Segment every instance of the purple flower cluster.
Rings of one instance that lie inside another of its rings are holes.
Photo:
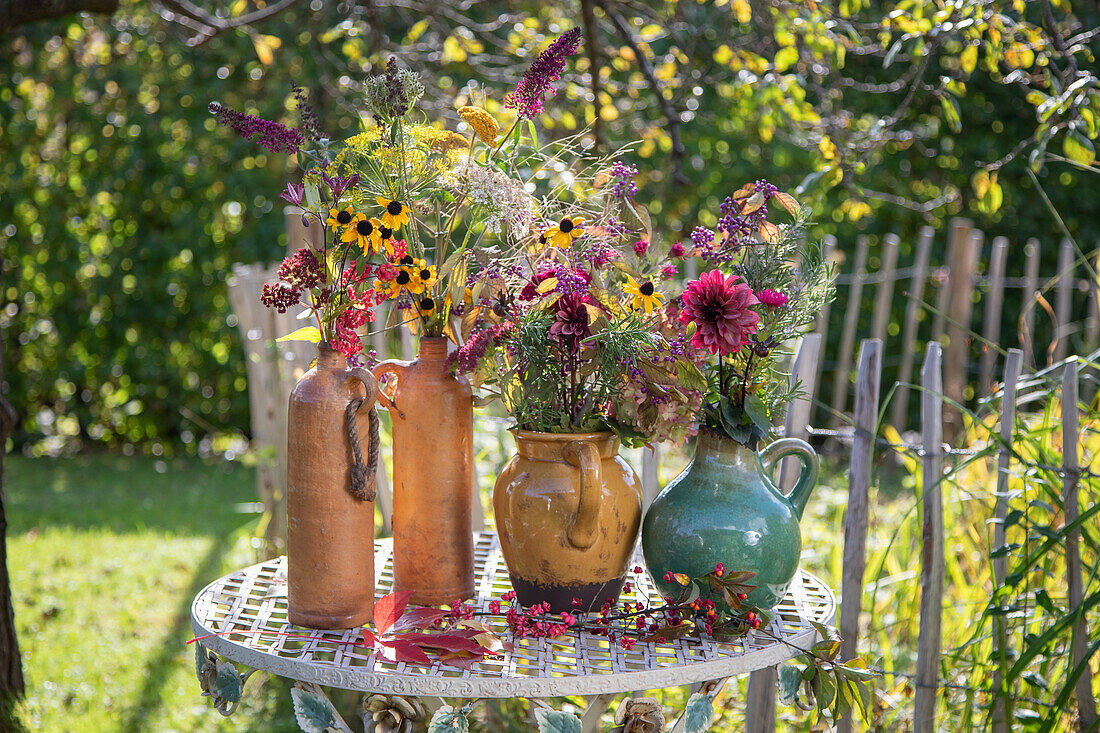
[[[494,347],[512,331],[512,322],[505,322],[473,333],[463,346],[458,349],[448,357],[448,361],[455,365],[457,371],[461,373],[472,373],[477,369],[478,365],[489,349]]]
[[[766,203],[747,215],[741,215],[742,204],[727,197],[720,206],[721,217],[718,222],[718,229],[723,232],[722,249],[736,253],[751,240],[752,235],[766,219],[768,211]],[[761,194],[766,202],[778,192],[778,188],[762,179],[754,183],[755,193]]]
[[[637,193],[638,189],[633,179],[638,175],[638,169],[635,165],[630,165],[617,161],[611,169],[610,174],[614,182],[612,189],[613,195],[620,199],[633,199]]]
[[[386,101],[394,118],[403,116],[409,110],[410,100],[406,97],[404,86],[399,76],[399,71],[395,57],[391,56],[387,63],[385,75]]]
[[[525,74],[514,91],[506,95],[504,101],[505,107],[515,109],[521,117],[533,118],[543,112],[543,105],[547,92],[552,96],[556,93],[551,85],[560,78],[567,59],[576,53],[579,48],[581,40],[581,29],[573,28],[560,36],[545,51],[541,53]]]
[[[708,252],[716,236],[715,232],[705,227],[699,226],[694,229],[691,234],[691,239],[694,245]]]
[[[277,122],[263,119],[255,116],[229,109],[215,102],[211,102],[208,108],[221,125],[230,127],[243,137],[275,153],[296,153],[304,142],[304,136],[300,130],[288,127]]]

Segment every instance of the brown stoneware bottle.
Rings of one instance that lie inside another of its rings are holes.
[[[287,502],[288,607],[290,623],[320,629],[354,628],[372,621],[374,600],[374,470],[369,457],[377,457],[377,416],[374,409],[378,386],[369,369],[348,367],[345,355],[322,344],[316,364],[296,383],[289,400],[288,429]]]
[[[465,377],[453,375],[447,362],[447,339],[427,337],[420,339],[418,357],[413,362],[385,361],[373,368],[374,375],[380,382],[387,377],[379,401],[389,409],[392,425],[394,591],[412,591],[412,604],[437,605],[474,596],[474,567],[472,522],[473,476],[472,431],[472,391]]]

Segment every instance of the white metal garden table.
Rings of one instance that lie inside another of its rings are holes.
[[[192,603],[192,627],[203,648],[235,663],[297,681],[319,691],[318,685],[372,693],[423,698],[430,709],[442,699],[589,697],[591,714],[585,716],[586,730],[597,730],[599,716],[617,693],[703,683],[697,687],[713,698],[729,678],[781,663],[809,648],[819,637],[812,623],[831,624],[835,613],[835,595],[819,578],[800,570],[771,623],[732,644],[687,637],[663,643],[639,643],[628,651],[602,637],[580,632],[552,640],[516,639],[513,651],[477,662],[470,670],[441,666],[426,668],[394,662],[357,643],[361,630],[317,631],[290,626],[287,616],[285,556],[228,574],[205,587]],[[480,533],[475,537],[476,597],[469,602],[478,610],[487,612],[489,602],[511,589],[496,534]],[[376,592],[386,594],[392,585],[392,542],[382,539],[376,543]],[[660,602],[660,595],[644,572],[633,576],[634,588],[622,600]],[[223,704],[219,709],[225,714],[234,708]],[[635,563],[644,564],[639,551]]]

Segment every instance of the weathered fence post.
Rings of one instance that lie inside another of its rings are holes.
[[[1068,351],[1068,341],[1072,329],[1070,315],[1071,309],[1074,266],[1074,254],[1072,242],[1068,239],[1063,239],[1060,246],[1058,268],[1058,276],[1055,297],[1055,312],[1057,323],[1055,335],[1055,346],[1053,358],[1055,362],[1063,361]]]
[[[923,300],[931,249],[934,239],[934,230],[926,225],[920,231],[915,262],[910,280],[910,289],[908,293],[902,341],[902,357],[899,365],[898,380],[899,385],[894,395],[894,400],[891,410],[891,424],[900,431],[907,427],[908,402],[917,338],[918,313]]]
[[[869,497],[877,423],[882,361],[882,342],[870,339],[862,342],[859,355],[854,412],[854,431],[850,463],[848,504],[845,516],[843,562],[839,631],[842,638],[841,659],[848,660],[855,657],[860,625],[859,621],[862,599]],[[851,733],[853,720],[848,716],[840,721],[838,729],[842,733]]]
[[[998,343],[1001,326],[1002,305],[1004,294],[1004,282],[1008,240],[1004,237],[996,237],[993,242],[990,264],[989,288],[985,296],[983,339],[980,350],[979,397],[987,396],[991,390],[993,374],[997,353],[993,345]]]
[[[871,338],[885,342],[887,326],[890,319],[892,300],[895,288],[895,275],[899,251],[900,239],[896,234],[888,233],[883,240],[883,252],[882,257],[877,275],[880,279],[877,285],[876,289]]]
[[[1036,363],[1034,352],[1035,341],[1034,330],[1034,315],[1037,304],[1036,296],[1038,287],[1039,253],[1039,243],[1037,239],[1031,237],[1025,247],[1025,280],[1023,304],[1023,311],[1021,317],[1019,339],[1024,356],[1026,365],[1034,367]]]
[[[277,352],[271,341],[275,329],[274,312],[264,307],[259,299],[263,283],[275,274],[273,269],[266,269],[259,265],[238,265],[228,281],[228,292],[244,348],[250,408],[251,446],[261,453],[256,472],[258,495],[268,520],[263,533],[266,554],[276,556],[283,550],[285,539],[285,505],[281,502],[285,491],[285,465],[287,404],[277,399],[282,391]]]
[[[814,333],[819,334],[823,343],[827,337],[831,305],[831,301],[824,305],[818,315],[813,329]],[[837,244],[836,237],[827,234],[822,241],[822,257],[825,262],[831,262],[834,258]],[[821,378],[825,357],[825,348],[820,348],[818,354],[814,374],[815,384],[821,384]]]
[[[803,395],[792,402],[788,409],[785,422],[785,433],[787,437],[805,438],[807,430],[817,374],[816,370],[822,337],[820,333],[809,333],[802,337],[792,360],[791,371],[791,386],[801,383]],[[775,715],[777,672],[773,666],[752,673],[749,678],[746,697],[745,733],[769,733],[775,729]],[[793,464],[787,458],[780,467],[779,484],[785,492],[792,488],[798,476],[797,463]]]
[[[961,404],[966,402],[965,394],[968,378],[969,331],[973,306],[972,297],[977,261],[984,237],[981,231],[970,228],[970,221],[954,223],[953,233],[960,231],[958,243],[951,264],[951,284],[946,327],[948,341],[944,354],[943,384],[945,396]],[[962,425],[962,415],[957,409],[947,409],[944,416],[945,432],[953,437],[960,433]]]
[[[1079,460],[1078,363],[1076,357],[1072,357],[1065,365],[1062,382],[1062,438],[1064,483],[1063,502],[1066,525],[1072,525],[1079,517],[1079,483],[1080,471]],[[1080,530],[1076,528],[1067,531],[1066,544],[1066,565],[1069,607],[1073,612],[1081,608],[1083,597],[1082,571],[1080,553]],[[1096,704],[1092,691],[1092,675],[1089,666],[1085,663],[1083,672],[1078,678],[1075,685],[1078,709],[1078,729],[1083,732],[1092,730],[1097,720]],[[1083,664],[1087,658],[1088,633],[1085,614],[1080,614],[1073,626],[1071,653],[1072,669]]]
[[[920,585],[921,590],[914,719],[914,733],[931,733],[935,730],[936,702],[939,679],[939,667],[942,639],[941,632],[943,589],[945,569],[942,489],[943,467],[943,398],[941,345],[929,342],[921,373],[921,414],[923,451],[922,464],[922,525]]]
[[[866,264],[869,246],[867,237],[862,236],[857,239],[857,247],[854,267],[850,275],[851,279],[843,329],[837,354],[837,365],[834,376],[832,402],[833,416],[830,422],[834,425],[840,425],[840,417],[845,411],[847,403],[849,370],[861,305],[863,284],[866,277]]]
[[[660,446],[648,446],[642,449],[642,473],[641,478],[643,494],[643,511],[647,509],[656,497],[660,489],[659,477],[660,457]]]
[[[1001,445],[998,451],[998,462],[995,513],[993,527],[993,547],[995,551],[1006,544],[1006,536],[1004,524],[1008,510],[1008,487],[1015,425],[1018,382],[1024,353],[1018,349],[1010,349],[1007,354],[1004,372],[999,433]],[[1010,697],[999,693],[1004,673],[1007,669],[1007,649],[1006,629],[1003,616],[997,616],[994,620],[995,632],[993,641],[995,654],[1000,664],[994,675],[994,703],[992,721],[992,733],[1009,733],[1009,723],[1012,719]],[[996,587],[1002,587],[1006,574],[1007,562],[1004,556],[993,558],[993,571]]]

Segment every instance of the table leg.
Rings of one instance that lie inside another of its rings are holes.
[[[607,710],[611,702],[616,696],[613,694],[606,694],[586,698],[587,706],[581,717],[581,733],[598,733],[600,729],[600,722],[602,714]]]
[[[724,687],[729,678],[722,679],[701,683],[698,688],[689,698],[684,712],[669,733],[704,733],[710,730],[714,715],[713,710],[713,704],[714,700]]]

